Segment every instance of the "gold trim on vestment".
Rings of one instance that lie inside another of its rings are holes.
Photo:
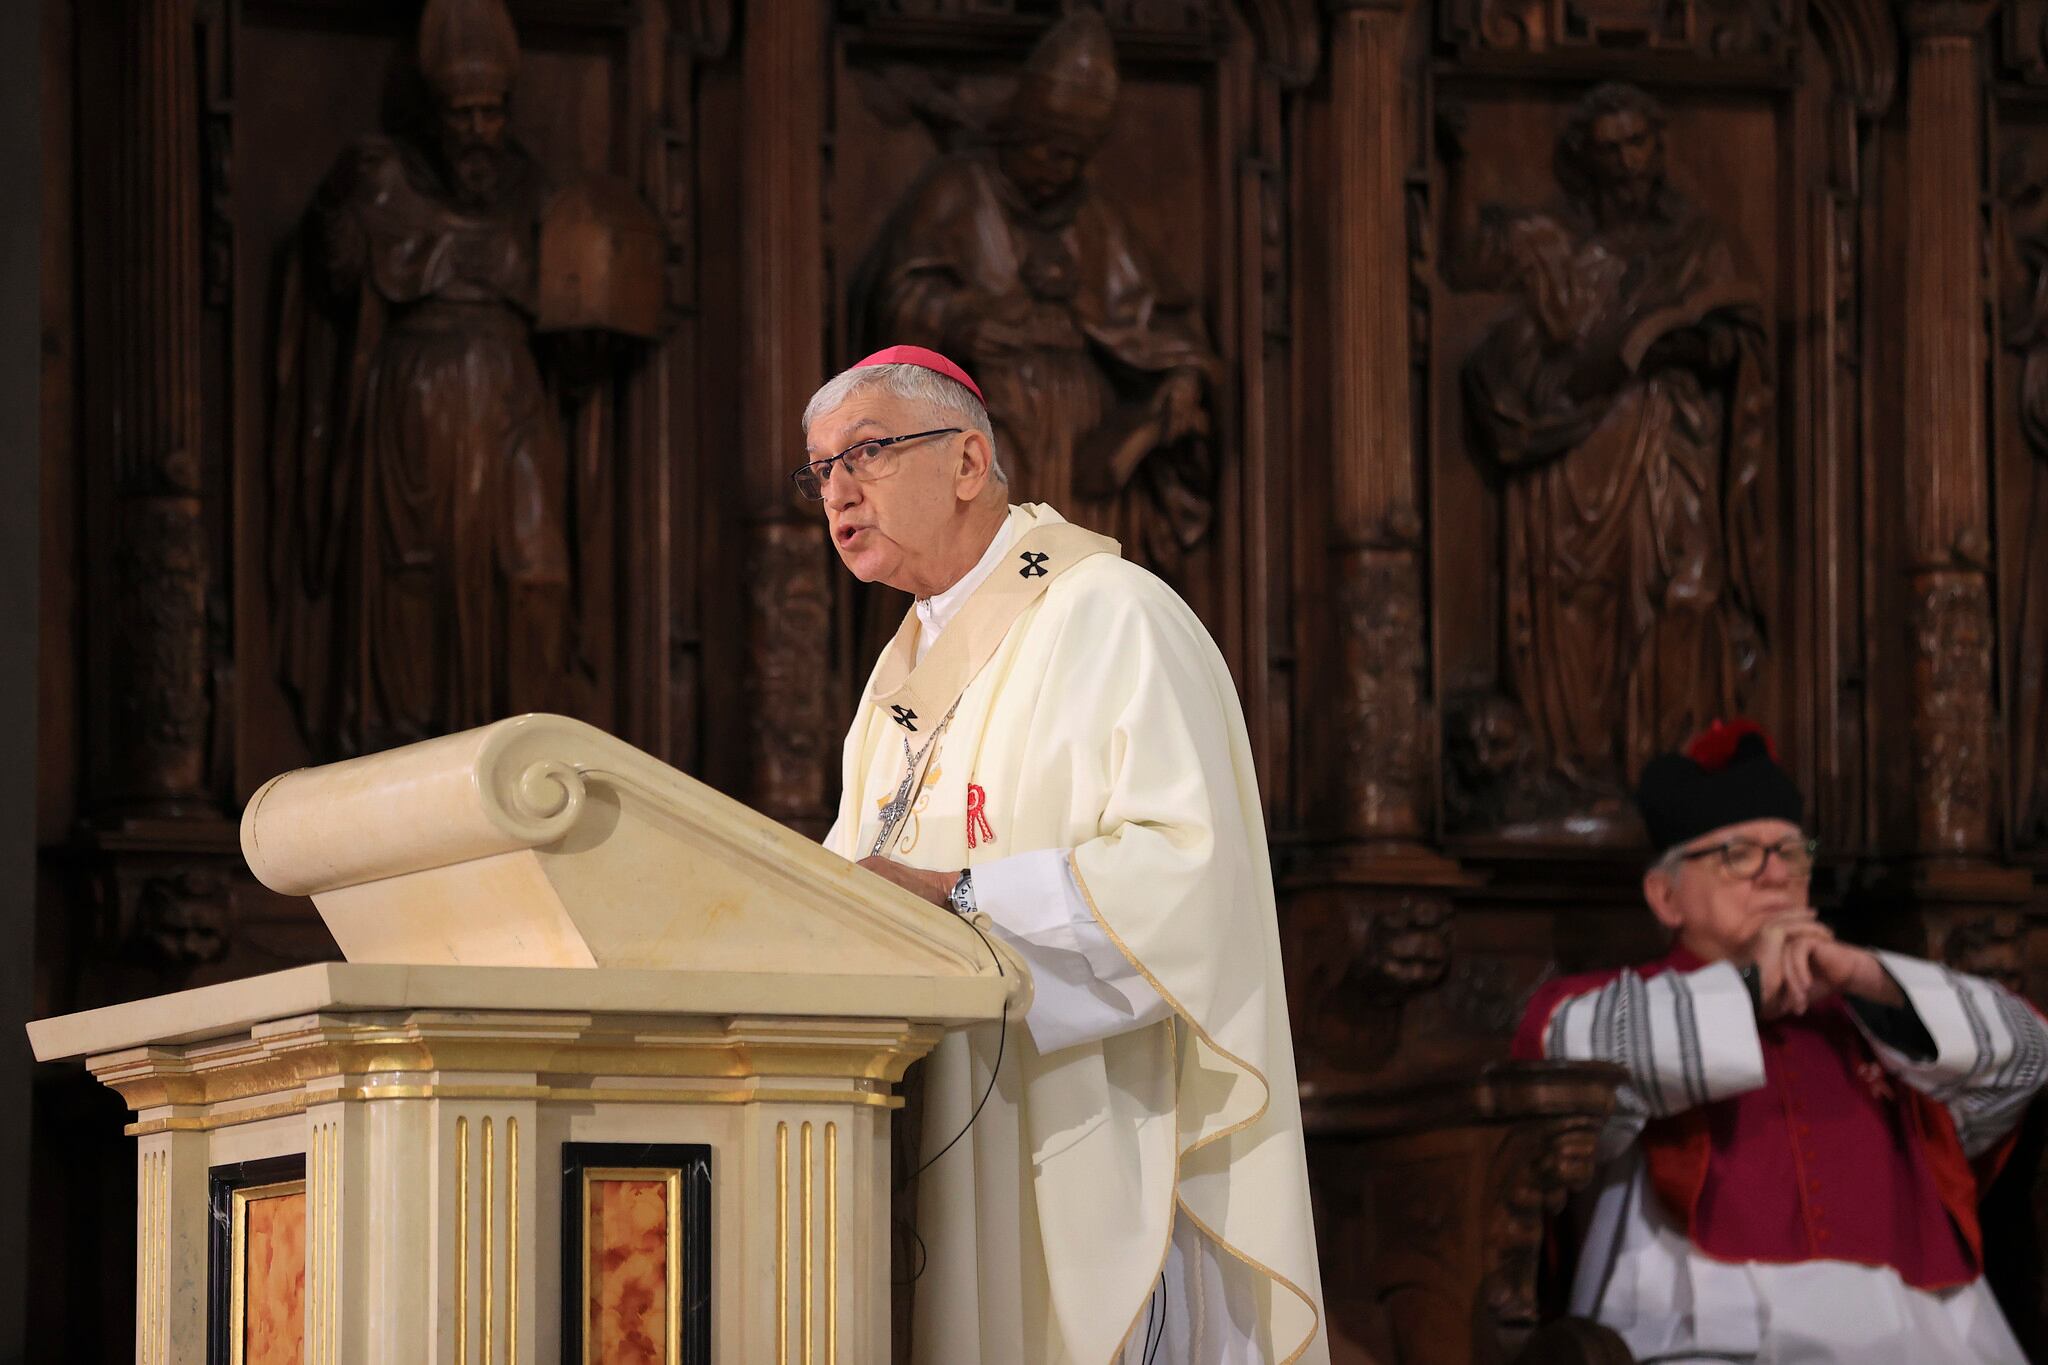
[[[1155,1289],[1163,1276],[1166,1263],[1171,1253],[1173,1234],[1171,1211],[1167,1223],[1166,1241],[1153,1274],[1147,1281],[1148,1288],[1108,1364],[1114,1365],[1127,1349],[1132,1333],[1137,1330],[1139,1314],[1144,1313]],[[1174,1144],[1174,1169],[1171,1185],[1176,1205],[1178,1201],[1180,1154],[1177,1133],[1177,1120],[1179,1073],[1174,1017],[1165,1020],[1168,1069],[1175,1088],[1176,1130]]]
[[[1219,1045],[1138,958],[1105,919],[1082,876],[1075,853],[1070,849],[1067,855],[1069,871],[1096,924],[1174,1012],[1176,1017],[1185,1018],[1195,1035],[1221,1057],[1252,1075],[1264,1093],[1256,1112],[1245,1119],[1195,1141],[1183,1149],[1178,1146],[1177,1122],[1179,1066],[1176,1057],[1176,1153],[1174,1179],[1175,1203],[1204,1236],[1238,1260],[1295,1294],[1312,1313],[1311,1331],[1279,1365],[1289,1365],[1300,1358],[1313,1343],[1322,1326],[1322,1313],[1314,1300],[1286,1276],[1259,1262],[1220,1237],[1187,1207],[1179,1195],[1181,1158],[1254,1126],[1270,1111],[1272,1087],[1262,1071]]]
[[[1284,1275],[1245,1253],[1219,1235],[1188,1207],[1176,1194],[1177,1208],[1185,1213],[1198,1232],[1224,1251],[1254,1270],[1286,1288],[1297,1296],[1310,1310],[1312,1317],[1311,1330],[1292,1353],[1283,1358],[1279,1365],[1290,1365],[1304,1354],[1315,1339],[1323,1324],[1319,1307],[1301,1288]]]
[[[1100,553],[1121,557],[1119,543],[1062,520],[1044,521],[1019,535],[1006,552],[1013,560],[1036,554],[1053,557],[1030,567],[1030,577],[1000,566],[979,585],[921,662],[916,659],[915,642],[921,629],[914,606],[906,615],[879,662],[866,701],[886,723],[904,729],[893,717],[898,706],[917,720],[933,724],[950,709],[1002,643],[1017,620],[1066,570]]]
[[[1097,924],[1132,966],[1179,1017],[1185,1018],[1198,1038],[1228,1062],[1251,1074],[1263,1091],[1262,1101],[1250,1116],[1190,1144],[1184,1151],[1190,1154],[1253,1126],[1269,1111],[1271,1100],[1271,1084],[1259,1069],[1218,1044],[1206,1030],[1144,965],[1109,924],[1096,903],[1080,871],[1074,850],[1068,850],[1067,863],[1076,886]]]

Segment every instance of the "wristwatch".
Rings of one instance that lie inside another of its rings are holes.
[[[963,869],[948,894],[948,903],[954,912],[963,917],[971,917],[976,911],[976,905],[972,883],[971,869]]]

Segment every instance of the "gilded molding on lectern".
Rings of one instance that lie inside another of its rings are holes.
[[[454,1219],[455,1261],[455,1359],[465,1365],[468,1360],[469,1279],[468,1233],[470,1201],[470,1182],[468,1152],[468,1118],[458,1115],[454,1124],[456,1205]]]
[[[399,1023],[350,1023],[319,1015],[281,1022],[239,1039],[111,1053],[94,1059],[91,1070],[139,1113],[155,1109],[217,1106],[297,1091],[302,1094],[272,1106],[154,1116],[129,1131],[200,1131],[297,1112],[305,1107],[304,1089],[314,1082],[418,1074],[420,1083],[355,1085],[320,1091],[327,1098],[549,1099],[571,1090],[580,1098],[632,1103],[828,1102],[893,1108],[901,1102],[886,1091],[940,1036],[935,1027],[887,1020],[864,1025],[829,1020],[709,1020],[691,1027],[623,1019],[592,1020],[589,1016],[531,1016],[494,1025],[487,1035],[455,1016],[423,1011]],[[447,1072],[519,1074],[543,1077],[528,1085],[450,1086],[432,1078]],[[703,1088],[579,1085],[581,1079],[745,1080],[747,1085]],[[786,1079],[816,1080],[827,1084],[789,1088],[773,1083]]]
[[[341,1125],[331,1120],[309,1124],[305,1174],[307,1190],[306,1300],[305,1355],[307,1365],[339,1365],[338,1314],[342,1290],[340,1242]]]
[[[826,1295],[826,1365],[837,1365],[838,1357],[839,1268],[838,1253],[838,1126],[836,1122],[826,1122],[824,1143],[825,1159]]]
[[[495,1134],[493,1118],[486,1116],[482,1119],[481,1157],[481,1325],[481,1360],[493,1362],[495,1230],[494,1210]]]
[[[507,1166],[506,1173],[507,1223],[507,1365],[518,1365],[519,1288],[520,1284],[519,1258],[520,1246],[520,1132],[517,1115],[506,1119]]]
[[[776,1132],[776,1265],[775,1280],[776,1326],[776,1365],[788,1365],[789,1275],[789,1126],[787,1122],[778,1122]]]
[[[814,1250],[813,1213],[814,1203],[813,1124],[806,1120],[801,1127],[800,1225],[802,1258],[801,1279],[802,1296],[799,1307],[801,1354],[804,1365],[811,1365],[813,1357]]]
[[[140,1153],[138,1165],[138,1286],[137,1365],[161,1365],[169,1359],[163,1312],[168,1280],[169,1204],[169,1151],[161,1150]]]

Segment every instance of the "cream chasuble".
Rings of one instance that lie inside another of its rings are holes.
[[[1107,1364],[1143,1341],[1177,1219],[1201,1238],[1201,1261],[1230,1275],[1229,1296],[1257,1306],[1252,1343],[1263,1361],[1328,1360],[1270,871],[1249,745],[1231,677],[1203,626],[1169,587],[1119,557],[1115,543],[1068,524],[1047,507],[1011,508],[998,561],[921,660],[915,609],[879,662],[845,745],[842,804],[829,846],[852,859],[878,851],[923,869],[959,869],[1040,850],[1070,850],[1071,880],[1104,936],[1171,1009],[1167,1018],[1042,1054],[1019,1017],[1010,1020],[997,1086],[967,1135],[920,1177],[919,1228],[928,1256],[916,1293],[916,1359],[1001,1365]],[[998,1027],[988,1025],[949,1035],[928,1061],[924,1150],[927,1158],[963,1129],[996,1064]],[[1202,1341],[1197,1330],[1190,1358],[1207,1363],[1242,1345]]]

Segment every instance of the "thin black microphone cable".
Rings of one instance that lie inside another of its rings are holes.
[[[921,1175],[953,1148],[971,1129],[991,1096],[997,1082],[1006,1048],[1008,1007],[1006,998],[999,1024],[998,1050],[988,1083],[965,1124],[936,1154],[927,1160],[895,1187],[895,1193],[900,1194],[918,1180]],[[917,1266],[908,1279],[899,1283],[914,1284],[921,1278],[928,1260],[928,1252],[914,1224],[905,1224],[917,1247]],[[981,938],[997,968],[1000,979],[1008,977],[1001,956],[977,924],[963,917],[963,922]]]
[[[1148,1310],[1147,1345],[1142,1365],[1151,1365],[1163,1343],[1167,1325],[1166,1318],[1167,1312],[1165,1274],[1162,1270],[1154,1302],[1158,1320],[1156,1338],[1153,1334],[1152,1313]]]

